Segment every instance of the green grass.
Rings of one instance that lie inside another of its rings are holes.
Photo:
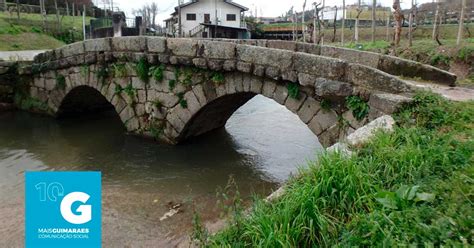
[[[313,247],[324,246],[346,247],[441,246],[456,247],[473,245],[474,211],[473,205],[474,171],[474,102],[460,103],[453,103],[431,94],[420,93],[415,97],[415,101],[396,115],[397,126],[392,134],[379,133],[367,144],[354,148],[355,154],[347,158],[337,154],[326,154],[319,158],[319,162],[310,163],[308,169],[303,169],[298,177],[291,179],[283,196],[271,204],[258,199],[246,218],[234,219],[230,217],[230,227],[214,236],[204,238],[200,244],[204,246],[227,247]]]
[[[67,43],[72,42],[72,37],[75,40],[82,40],[82,18],[76,16],[74,19],[70,16],[65,16],[62,20],[61,30],[57,31],[56,16],[54,15],[47,15],[46,29],[44,28],[42,16],[38,14],[33,14],[21,13],[20,20],[16,20],[16,14],[10,16],[7,12],[0,12],[0,50],[4,51],[27,50],[36,50],[51,49],[60,47]],[[91,17],[86,17],[86,23],[90,23]]]

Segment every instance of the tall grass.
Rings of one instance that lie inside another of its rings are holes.
[[[474,179],[473,157],[474,147],[474,102],[464,103],[452,103],[432,94],[421,93],[416,96],[414,101],[396,116],[398,126],[392,134],[378,133],[371,142],[355,149],[357,153],[349,158],[336,154],[327,154],[320,158],[318,162],[310,164],[299,177],[290,181],[285,194],[275,202],[269,203],[260,200],[256,202],[247,218],[234,220],[229,228],[210,238],[209,246],[240,247],[260,247],[371,246],[432,246],[459,246],[473,243],[474,208],[472,204]]]

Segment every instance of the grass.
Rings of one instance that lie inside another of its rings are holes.
[[[5,51],[28,50],[36,50],[51,49],[60,47],[75,40],[82,40],[82,17],[75,17],[74,19],[70,16],[65,16],[62,20],[62,29],[58,31],[56,21],[56,15],[47,15],[46,29],[44,28],[42,16],[38,14],[33,14],[21,13],[20,20],[16,20],[16,14],[10,15],[6,12],[0,12],[0,50]],[[91,17],[86,17],[86,23],[90,23]]]
[[[225,247],[309,247],[326,246],[345,247],[356,246],[360,247],[385,246],[468,246],[473,244],[474,210],[472,202],[474,194],[474,156],[474,102],[460,103],[449,102],[436,95],[425,93],[419,93],[412,104],[408,105],[396,115],[397,126],[392,134],[379,133],[367,144],[354,148],[356,154],[346,158],[339,154],[325,154],[316,162],[310,163],[308,168],[302,170],[299,176],[290,180],[282,197],[271,203],[257,200],[246,218],[230,218],[230,226],[225,230],[200,242],[202,246]]]

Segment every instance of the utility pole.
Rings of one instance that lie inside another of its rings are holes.
[[[325,26],[324,14],[325,4],[325,0],[323,0],[322,4],[321,17],[321,21],[322,23],[321,28],[322,30],[321,45],[324,45],[324,38],[325,34],[324,36]]]
[[[373,0],[372,9],[372,32],[371,30],[372,34],[372,43],[375,43],[375,39],[376,25],[376,4],[377,0]]]
[[[317,4],[316,2],[312,3],[314,4],[314,12],[313,29],[313,43],[316,43],[316,36],[317,36],[316,34],[317,30],[316,26],[317,18],[316,18],[318,14],[317,11]]]
[[[461,43],[463,37],[464,19],[466,4],[466,0],[462,0],[461,7],[461,13],[459,19],[459,26],[457,40],[457,45],[458,47]]]
[[[303,42],[306,42],[305,26],[305,14],[306,0],[305,0],[303,5],[302,20],[302,28],[303,38]]]
[[[412,0],[411,3],[411,11],[409,17],[409,28],[408,33],[409,43],[409,47],[412,47],[413,43],[413,37],[412,39],[413,33],[412,34],[413,30],[414,15],[415,11],[415,0]]]
[[[82,18],[83,26],[83,39],[86,40],[86,8],[84,4],[83,6],[83,14]]]
[[[181,16],[181,0],[178,0],[178,33],[179,31],[178,37],[180,37],[180,39],[182,35]]]
[[[344,46],[344,33],[345,25],[346,11],[346,7],[345,0],[343,0],[343,10],[342,8],[343,15],[342,20],[341,37],[341,45]]]

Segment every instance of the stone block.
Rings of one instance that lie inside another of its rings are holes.
[[[381,130],[387,132],[392,132],[395,124],[395,120],[389,115],[385,115],[376,119],[363,127],[358,129],[347,137],[347,143],[350,145],[359,145],[365,143],[375,135],[376,131]]]
[[[167,46],[166,43],[166,38],[158,37],[147,37],[147,40],[148,52],[155,53],[165,53],[166,51]]]
[[[305,86],[314,86],[315,81],[315,77],[312,75],[305,73],[298,73],[298,80],[300,85]]]
[[[320,134],[318,137],[318,139],[322,146],[326,148],[329,147],[334,144],[337,143],[339,136],[340,127],[336,124]]]
[[[250,73],[252,70],[252,63],[250,63],[238,61],[237,64],[237,70],[245,73]]]
[[[194,93],[194,94],[198,100],[201,106],[205,106],[207,104],[207,100],[202,85],[195,85],[192,90]],[[234,82],[235,84],[235,81]]]
[[[262,94],[267,97],[271,99],[273,99],[274,94],[277,84],[275,81],[271,80],[264,80],[262,91]]]
[[[288,97],[285,103],[285,106],[291,111],[296,114],[303,104],[307,97],[308,96],[304,93],[300,93],[297,99],[290,97]]]
[[[266,66],[274,66],[282,70],[286,70],[292,67],[293,59],[293,52],[289,51],[259,47],[255,47],[243,45],[237,45],[237,56],[239,60],[245,62],[249,63],[253,63]]]
[[[320,103],[311,97],[307,97],[303,104],[297,113],[300,118],[303,122],[307,124],[316,114],[321,108]]]
[[[221,59],[226,60],[235,58],[236,50],[236,44],[227,42],[219,42],[203,40],[199,40],[198,43],[199,50],[198,56],[201,56],[205,58],[212,59]]]
[[[82,42],[75,42],[77,43],[70,44],[65,46],[61,48],[61,51],[62,57],[68,57],[76,55],[83,54],[84,52],[84,43]]]
[[[85,52],[94,52],[109,51],[113,50],[111,48],[111,39],[109,38],[101,38],[99,39],[92,39],[84,41],[84,44]]]
[[[314,119],[319,125],[321,129],[321,131],[325,131],[326,130],[332,126],[338,124],[338,115],[332,110],[328,110],[322,109],[313,117],[313,121]]]
[[[168,49],[170,50],[173,55],[180,56],[196,57],[197,53],[198,44],[197,40],[191,39],[178,39],[174,38],[172,39],[168,39],[167,42]]]
[[[223,70],[228,71],[235,71],[236,67],[236,61],[234,60],[226,60],[225,62],[224,60],[223,66]]]
[[[388,114],[392,114],[398,111],[403,105],[411,102],[412,100],[411,98],[399,95],[384,93],[380,93],[382,94],[372,94],[369,101],[369,106],[373,108],[375,108],[382,111],[383,113]]]
[[[273,99],[274,100],[278,103],[282,105],[284,105],[286,100],[288,97],[288,91],[286,86],[279,84],[277,84],[274,94]]]
[[[348,83],[345,83],[333,80],[322,78],[317,78],[314,85],[316,95],[325,98],[344,98],[348,96],[352,95],[353,89],[352,85]]]
[[[267,43],[267,47],[270,48],[286,50],[291,51],[296,51],[296,42],[279,40],[268,40]]]
[[[345,79],[345,75],[347,67],[347,63],[341,60],[313,55],[301,53],[296,53],[294,60],[294,69],[300,73],[304,73],[313,75],[316,77],[320,77],[325,78],[342,81]]]
[[[146,45],[146,41],[147,41],[145,36],[129,36],[127,37],[115,37],[111,39],[111,43],[112,45],[113,51],[136,52],[145,52],[147,49]]]
[[[184,98],[187,102],[187,106],[188,110],[192,113],[190,114],[193,115],[195,114],[200,110],[201,106],[197,98],[194,94],[193,91],[189,91],[184,94]]]

